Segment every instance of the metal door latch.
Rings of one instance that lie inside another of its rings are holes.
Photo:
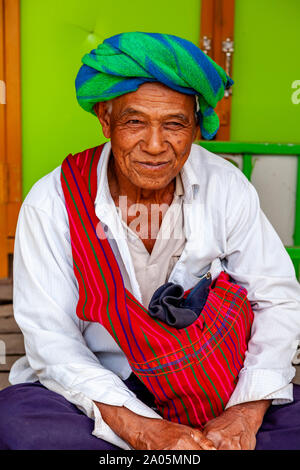
[[[222,42],[222,50],[225,54],[225,70],[227,74],[227,75],[231,76],[232,60],[232,56],[234,52],[234,41],[229,38],[226,38],[226,40]],[[225,90],[224,95],[226,97],[230,97],[228,96],[232,94],[232,88],[230,87],[229,89]]]
[[[202,47],[205,54],[209,55],[209,51],[211,50],[211,46],[212,40],[207,36],[203,36],[202,41],[203,46]]]

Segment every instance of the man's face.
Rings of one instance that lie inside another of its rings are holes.
[[[134,185],[146,189],[160,189],[166,186],[179,172],[189,155],[191,146],[196,136],[197,127],[195,116],[195,97],[177,92],[161,84],[155,83],[145,83],[136,91],[111,100],[111,108],[110,112],[106,103],[98,103],[95,108],[106,138],[110,138],[115,162],[122,174]]]

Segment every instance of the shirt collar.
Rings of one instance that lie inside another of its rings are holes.
[[[196,171],[196,164],[199,159],[199,154],[197,151],[197,145],[193,144],[188,158],[187,159],[180,172],[183,187],[184,191],[184,198],[185,202],[189,203],[193,200],[200,185],[199,180],[199,174],[198,176],[199,171]]]
[[[180,172],[176,175],[175,182],[175,188],[174,195],[179,197],[184,195],[184,189]]]

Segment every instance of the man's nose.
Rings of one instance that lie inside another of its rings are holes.
[[[141,147],[142,150],[150,154],[155,155],[161,154],[167,150],[167,143],[164,139],[164,136],[162,130],[158,127],[154,126],[150,126],[147,130],[147,132],[143,139],[143,141]]]

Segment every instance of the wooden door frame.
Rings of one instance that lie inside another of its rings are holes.
[[[5,85],[5,103],[0,103],[0,278],[9,278],[9,254],[13,253],[14,238],[18,214],[22,201],[22,153],[21,130],[21,78],[20,55],[20,0],[0,0],[0,79]]]
[[[229,47],[230,43],[234,44],[234,26],[235,0],[202,0],[201,6],[200,31],[200,48],[204,51],[218,64],[226,70],[226,53],[223,48],[227,45]],[[231,103],[231,89],[229,94],[226,96],[217,104],[216,111],[220,120],[220,127],[214,140],[220,140],[225,141],[230,140]],[[232,75],[233,61],[233,57],[234,51],[229,52],[231,65],[229,72],[230,77]]]

